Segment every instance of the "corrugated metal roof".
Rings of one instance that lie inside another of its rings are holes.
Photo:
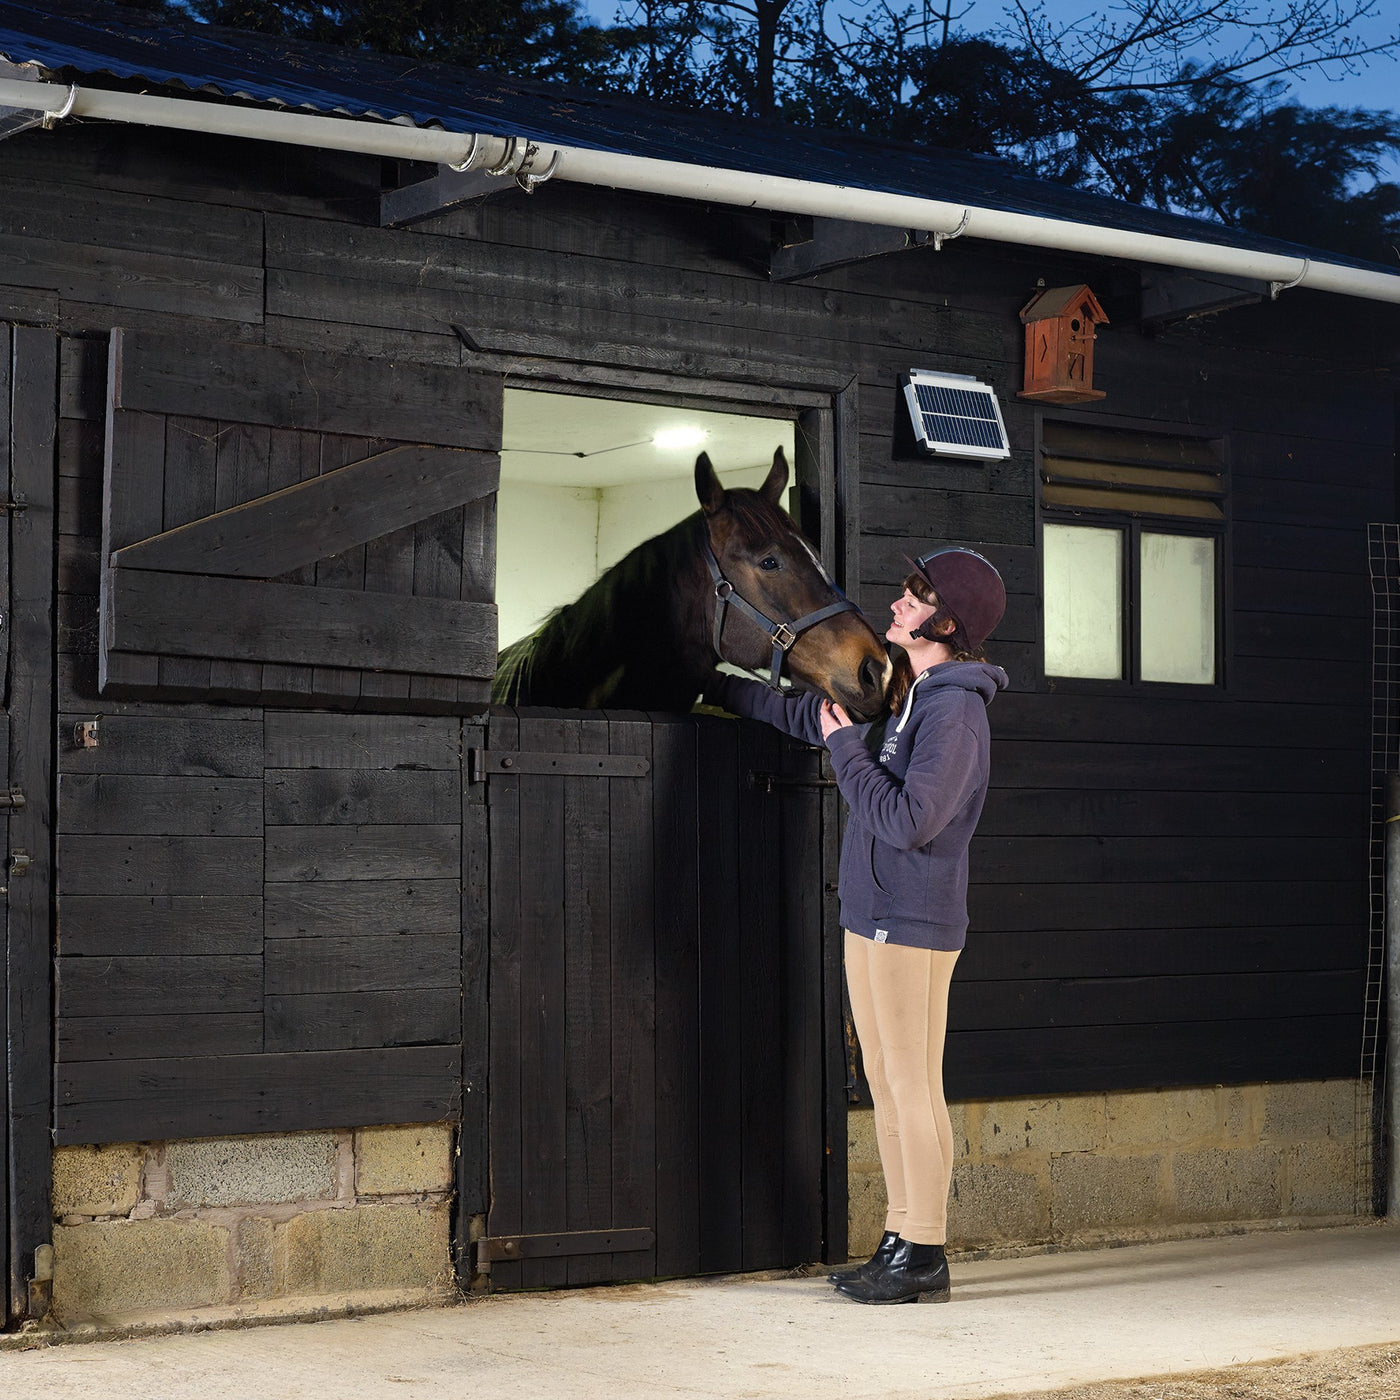
[[[582,93],[484,72],[201,25],[158,23],[142,13],[84,0],[64,0],[61,13],[33,0],[0,0],[0,54],[14,64],[30,64],[55,81],[86,82],[107,77],[273,106],[442,127],[455,132],[526,136],[536,141],[946,201],[1015,213],[1296,256],[1325,256],[1329,263],[1394,273],[1394,269],[1150,209],[1026,176],[1004,161],[933,148],[897,144],[841,133],[815,132],[775,122],[681,112],[613,96]]]

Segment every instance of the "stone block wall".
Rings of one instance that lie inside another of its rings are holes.
[[[1252,1223],[1316,1223],[1354,1216],[1357,1083],[1351,1079],[968,1102],[952,1105],[956,1157],[949,1220],[949,1246],[959,1251],[1049,1245],[1071,1246],[1172,1237]],[[886,1206],[871,1109],[849,1114],[850,1246],[853,1257],[870,1253],[881,1236]]]
[[[439,1301],[451,1296],[450,1219],[455,1137],[449,1125],[421,1125],[185,1141],[57,1148],[53,1158],[54,1251],[53,1312],[66,1325],[122,1320],[152,1312],[209,1309],[240,1312],[301,1302],[319,1312]]]

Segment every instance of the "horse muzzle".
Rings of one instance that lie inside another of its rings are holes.
[[[847,614],[826,625],[831,631],[844,626],[848,634],[833,645],[804,648],[801,640],[791,654],[791,668],[794,676],[844,708],[854,722],[862,723],[877,719],[887,708],[886,696],[893,673],[893,665],[882,644],[859,614]],[[815,643],[819,628],[812,635]]]
[[[854,721],[861,723],[873,721],[887,709],[886,698],[893,669],[888,657],[882,655],[878,661],[874,656],[865,658],[857,669],[853,685],[832,687],[839,692],[831,696],[843,707]]]

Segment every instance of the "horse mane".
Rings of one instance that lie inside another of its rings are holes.
[[[669,529],[637,545],[571,603],[556,609],[531,633],[502,650],[492,688],[493,703],[516,705],[556,705],[572,708],[594,708],[621,703],[617,696],[627,682],[629,663],[642,663],[661,689],[674,690],[679,680],[674,662],[667,666],[665,652],[683,644],[684,618],[678,611],[680,574],[698,558],[703,522],[698,510]],[[664,637],[674,645],[648,652],[658,637]],[[688,708],[700,686],[697,679],[694,691],[676,704]],[[662,709],[668,696],[647,703]]]

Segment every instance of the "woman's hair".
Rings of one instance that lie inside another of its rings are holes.
[[[939,635],[938,640],[951,649],[953,660],[969,662],[986,662],[987,658],[982,647],[971,647],[962,626],[947,608],[926,580],[918,572],[908,574],[902,586],[921,601],[935,608],[934,614],[924,625],[935,632],[949,622],[956,624],[951,631]],[[893,658],[894,669],[888,692],[888,702],[892,713],[897,713],[902,709],[914,679],[914,674],[906,652],[901,648],[897,648]]]

